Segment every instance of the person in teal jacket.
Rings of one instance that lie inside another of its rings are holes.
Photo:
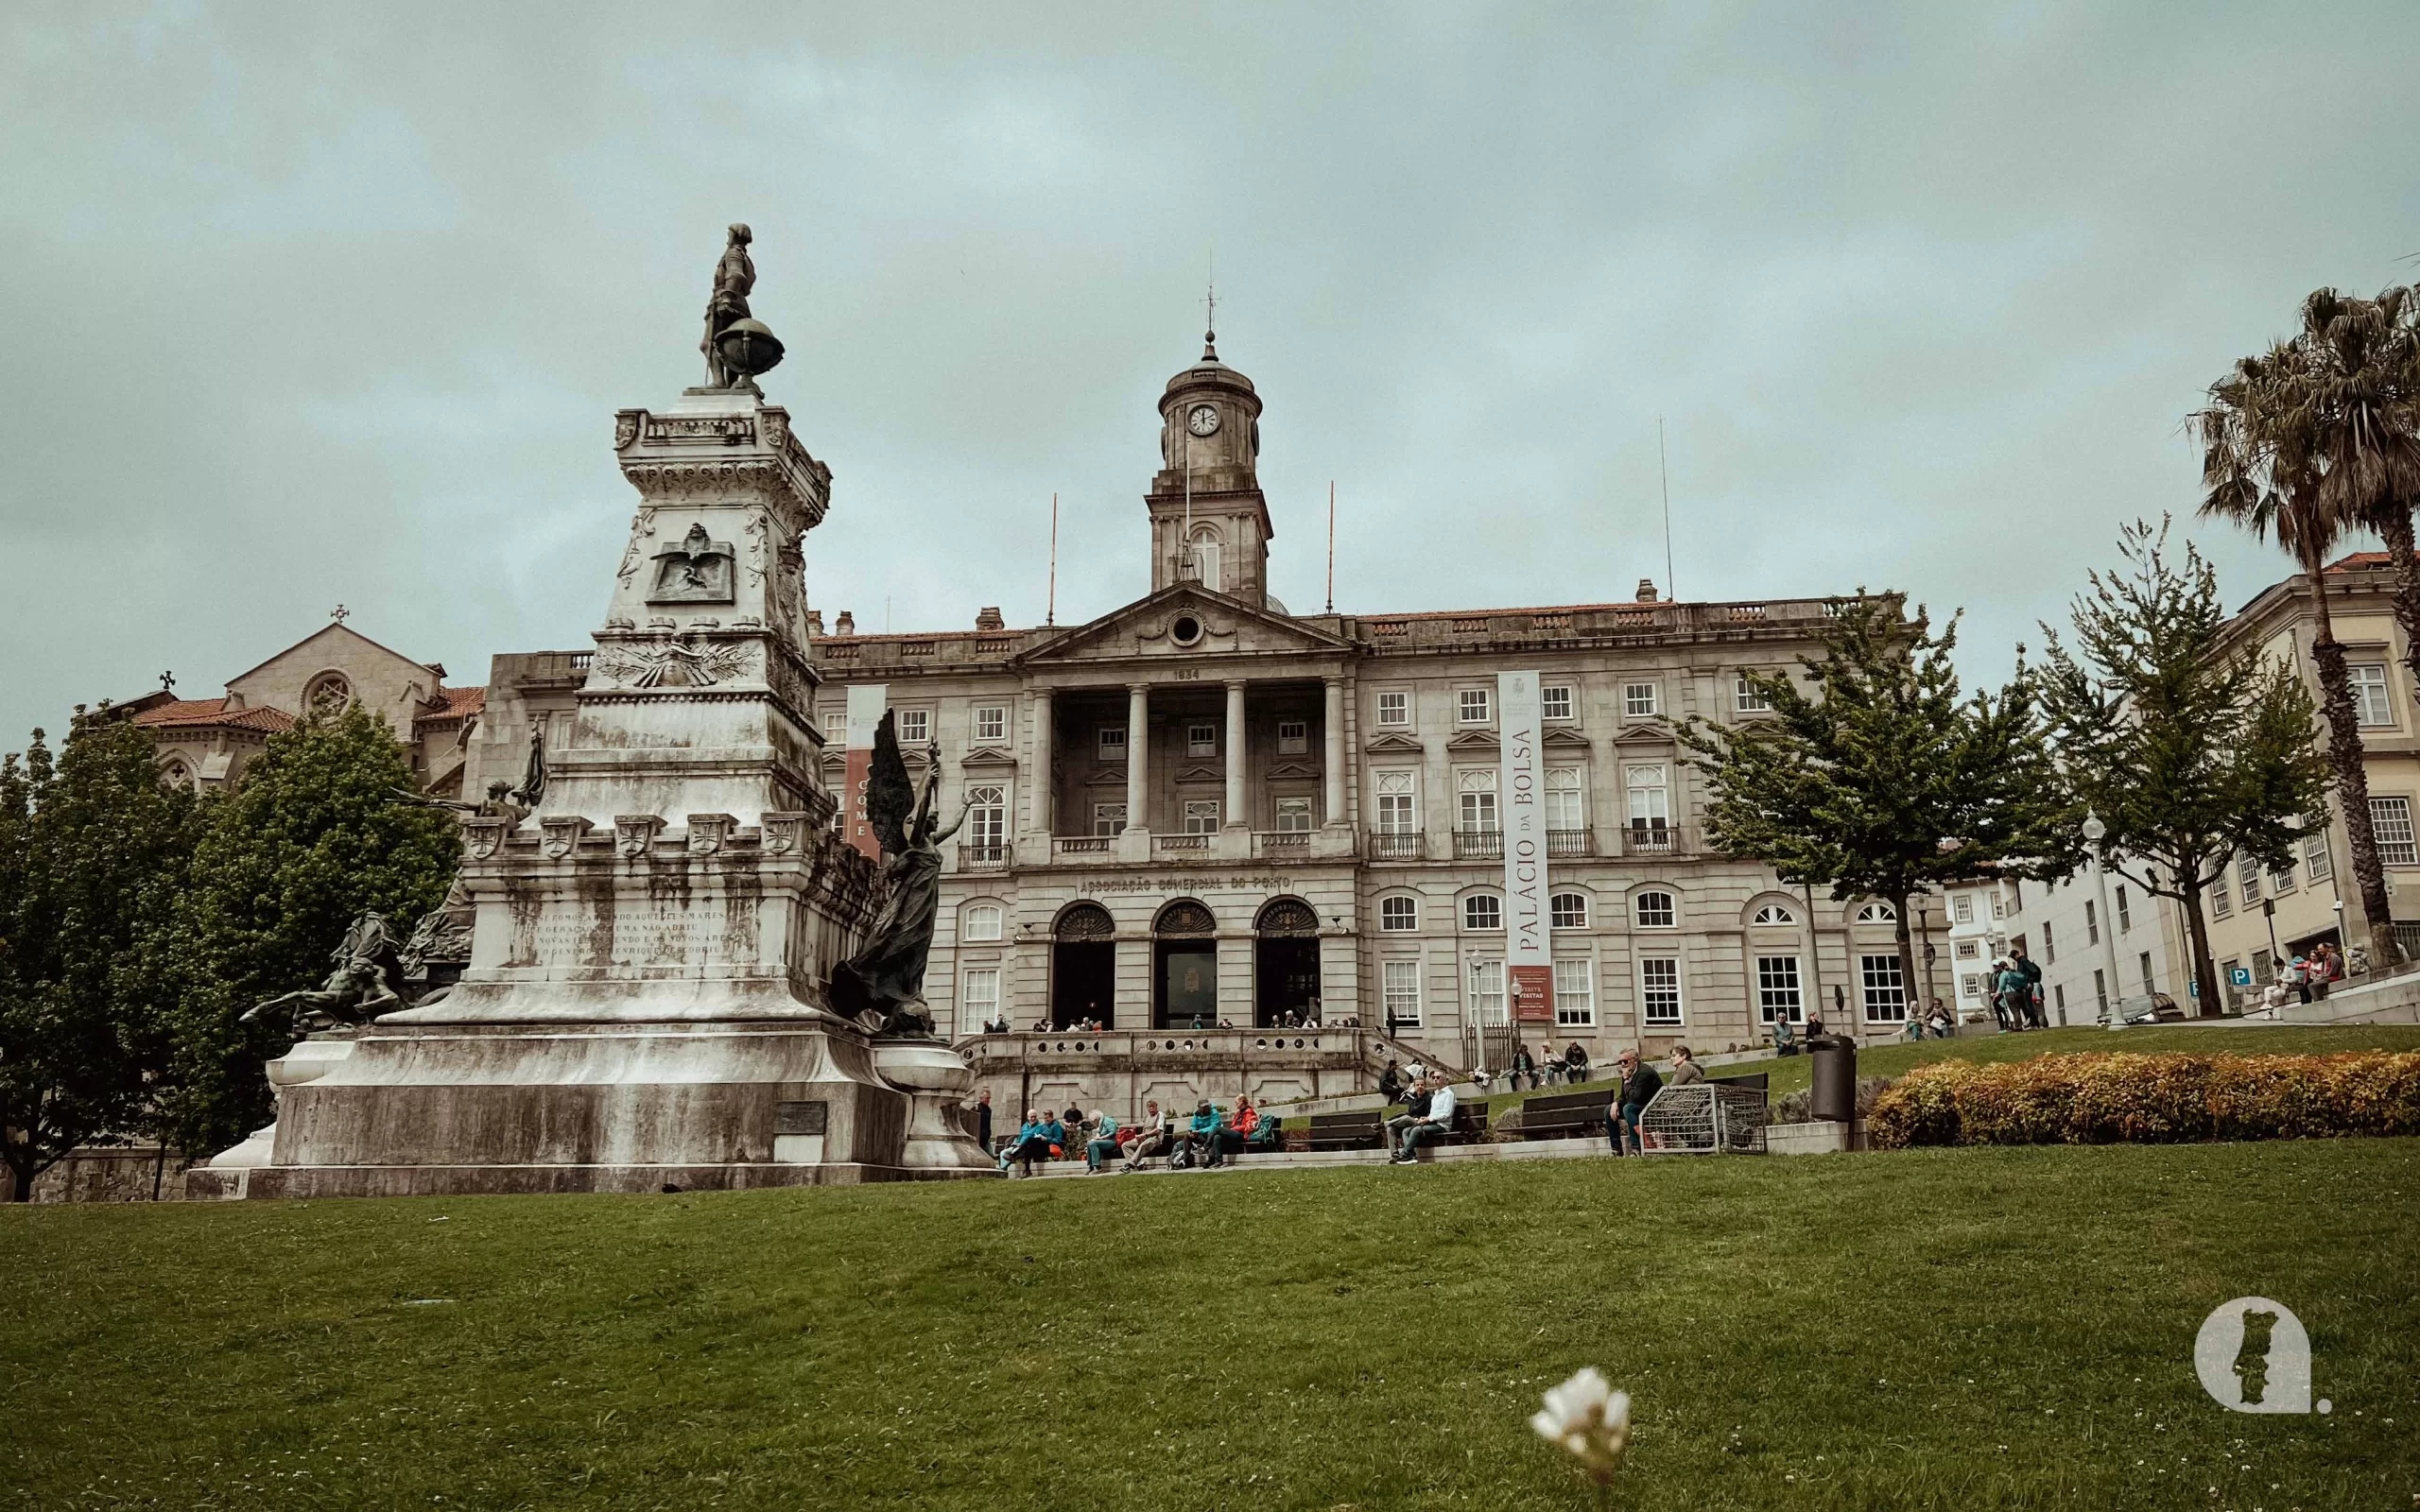
[[[1219,1111],[1210,1101],[1200,1102],[1190,1123],[1185,1139],[1203,1168],[1221,1166],[1224,1162],[1221,1136],[1224,1123]]]

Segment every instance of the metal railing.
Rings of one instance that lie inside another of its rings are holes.
[[[1584,857],[1592,853],[1592,832],[1585,828],[1564,830],[1548,830],[1547,833],[1547,854],[1551,858]]]
[[[1633,855],[1668,855],[1681,853],[1684,848],[1681,831],[1674,826],[1634,824],[1622,830],[1624,854]]]
[[[1009,864],[1011,849],[1004,844],[961,844],[959,848],[960,871],[1004,869]]]
[[[1418,831],[1373,831],[1367,836],[1369,857],[1374,860],[1416,860],[1425,857],[1424,834]]]
[[[1454,855],[1458,859],[1501,859],[1503,852],[1502,832],[1495,829],[1458,829],[1453,832]]]

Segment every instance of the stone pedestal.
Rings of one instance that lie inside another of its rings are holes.
[[[534,816],[468,820],[461,876],[475,915],[470,964],[455,987],[364,1028],[337,1055],[307,1041],[279,1064],[279,1122],[209,1164],[213,1194],[302,1196],[726,1188],[996,1175],[948,1106],[973,1083],[971,1069],[945,1044],[879,1040],[830,1011],[824,986],[878,913],[881,884],[875,865],[840,840],[820,775],[805,635],[800,542],[825,511],[831,475],[790,435],[787,415],[751,389],[692,390],[665,414],[628,409],[616,419],[615,452],[641,499],[568,741],[547,749],[548,781]]]

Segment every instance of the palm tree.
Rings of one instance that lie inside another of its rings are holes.
[[[2333,315],[2332,295],[2324,290],[2305,301],[2305,332],[2259,355],[2241,358],[2229,375],[2210,387],[2210,404],[2187,421],[2203,446],[2204,500],[2200,513],[2228,520],[2265,539],[2273,536],[2298,561],[2312,589],[2315,628],[2311,649],[2329,733],[2328,751],[2345,820],[2351,862],[2367,923],[2371,959],[2382,968],[2400,960],[2370,809],[2364,758],[2343,648],[2334,636],[2325,567],[2326,556],[2360,521],[2341,508],[2348,490],[2325,488],[2333,449],[2342,444],[2341,405],[2333,403],[2325,323]]]
[[[2420,300],[2410,287],[2389,287],[2373,300],[2349,300],[2327,288],[2313,293],[2304,305],[2305,333],[2313,361],[2311,398],[2320,422],[2315,438],[2321,453],[2320,504],[2323,510],[2378,533],[2387,547],[2395,581],[2393,612],[2405,636],[2405,662],[2420,684],[2420,549],[2415,548],[2414,507],[2420,505]]]

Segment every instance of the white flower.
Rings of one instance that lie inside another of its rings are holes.
[[[1585,1472],[1599,1485],[1609,1485],[1624,1455],[1630,1436],[1630,1399],[1626,1393],[1612,1390],[1604,1377],[1595,1367],[1584,1367],[1564,1383],[1544,1393],[1544,1409],[1531,1417],[1531,1425],[1541,1436],[1559,1445],[1580,1461]]]

